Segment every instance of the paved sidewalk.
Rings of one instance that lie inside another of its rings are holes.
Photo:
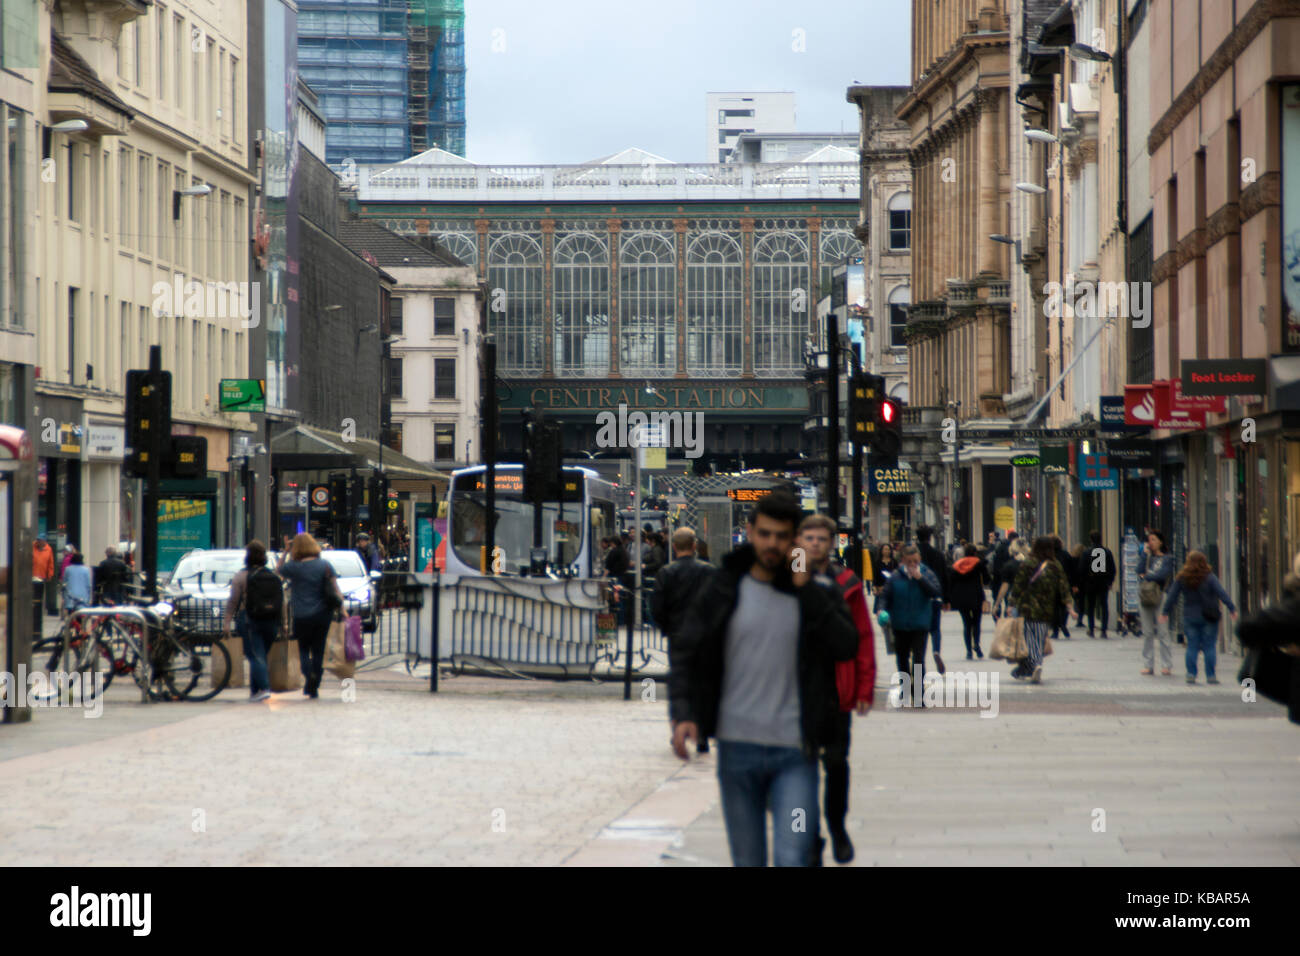
[[[244,691],[231,689],[210,702],[140,705],[133,685],[123,680],[109,689],[102,717],[90,721],[74,710],[39,710],[31,724],[0,726],[0,772],[9,800],[0,824],[0,864],[713,865],[728,863],[711,755],[683,765],[669,750],[663,683],[647,701],[640,683],[627,703],[620,684],[509,680],[472,676],[444,678],[437,696],[397,666],[358,672],[354,703],[342,700],[338,682],[328,676],[319,701],[290,692],[251,706]],[[891,674],[881,641],[877,708],[868,718],[855,718],[850,825],[860,864],[1300,864],[1300,736],[1271,702],[1245,704],[1233,681],[1239,659],[1222,659],[1220,687],[1186,686],[1181,677],[1141,678],[1139,640],[1087,641],[1059,641],[1039,687],[998,680],[998,717],[981,719],[976,710],[890,711],[883,691]],[[949,615],[944,640],[948,670],[1006,674],[1003,662],[965,662],[955,615]],[[1106,832],[1092,831],[1096,809],[1105,810]]]

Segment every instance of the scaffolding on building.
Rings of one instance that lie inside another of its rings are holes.
[[[408,90],[407,113],[412,154],[417,154],[435,146],[463,157],[465,153],[464,51],[464,0],[409,0],[408,21]]]
[[[398,162],[435,145],[463,156],[465,147],[463,0],[380,0],[364,3],[353,0],[299,0],[298,58],[301,77],[319,94],[322,111],[327,121],[326,162],[335,167],[349,160],[357,164]]]

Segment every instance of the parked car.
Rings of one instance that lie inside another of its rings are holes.
[[[244,565],[245,553],[244,549],[195,549],[185,554],[168,577],[160,596],[175,606],[178,623],[204,636],[220,637],[224,608],[230,592],[230,584],[234,576]]]

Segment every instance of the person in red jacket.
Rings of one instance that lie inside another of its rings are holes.
[[[835,674],[840,706],[836,722],[836,732],[823,751],[822,760],[825,773],[825,812],[835,862],[848,863],[853,859],[854,850],[845,826],[848,804],[850,731],[853,711],[865,717],[873,704],[876,667],[874,649],[874,635],[862,581],[851,570],[830,560],[831,543],[838,529],[833,521],[825,515],[815,514],[804,519],[800,526],[797,545],[803,549],[808,571],[832,577],[848,607],[859,635],[858,652],[853,659],[837,662]],[[819,837],[816,843],[816,864],[820,863],[823,842]]]

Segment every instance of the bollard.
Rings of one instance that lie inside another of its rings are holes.
[[[432,610],[431,665],[430,692],[435,694],[438,689],[438,674],[437,670],[438,654],[440,591],[439,576],[435,573],[432,585]],[[416,615],[416,645],[418,650],[420,622],[419,614],[417,610]]]

